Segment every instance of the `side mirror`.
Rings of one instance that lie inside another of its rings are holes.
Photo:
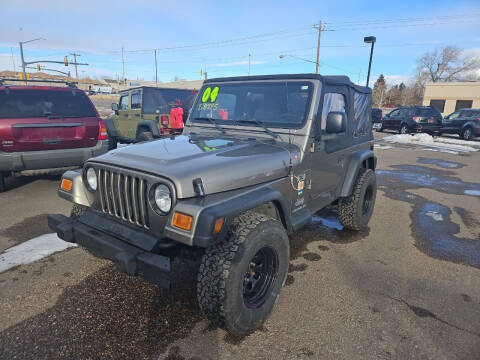
[[[346,126],[346,114],[343,112],[339,112],[333,111],[328,113],[326,123],[326,133],[328,134],[332,134],[345,132]]]
[[[111,109],[116,112],[119,110],[119,107],[117,103],[112,103],[111,105]]]

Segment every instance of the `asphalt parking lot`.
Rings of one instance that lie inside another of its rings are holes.
[[[262,329],[245,338],[234,338],[208,324],[202,317],[196,304],[194,278],[184,271],[180,287],[169,293],[143,280],[122,275],[107,261],[96,258],[80,248],[71,248],[26,265],[17,266],[0,273],[0,359],[13,359],[278,359],[479,359],[480,352],[480,152],[455,153],[413,144],[388,143],[381,140],[387,134],[376,134],[378,163],[377,180],[378,185],[377,200],[369,230],[360,234],[342,230],[333,209],[319,213],[308,226],[291,236],[292,251],[288,279],[273,314]],[[46,224],[46,213],[70,213],[70,204],[56,196],[59,176],[9,179],[10,190],[0,195],[0,252],[50,232]],[[195,264],[179,263],[177,269],[194,268]],[[479,150],[480,141],[474,141]]]

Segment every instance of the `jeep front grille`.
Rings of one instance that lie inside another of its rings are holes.
[[[149,229],[147,205],[147,180],[134,176],[128,175],[105,169],[99,169],[98,174],[99,191],[101,206],[101,210],[105,213],[131,223]]]

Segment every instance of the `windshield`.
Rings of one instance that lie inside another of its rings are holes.
[[[203,87],[199,94],[191,116],[192,121],[201,121],[206,118],[210,118],[222,124],[237,123],[243,125],[251,125],[246,122],[250,121],[256,126],[252,120],[257,120],[269,127],[292,128],[298,128],[302,126],[307,116],[313,89],[312,82],[296,81],[288,82],[248,82],[209,84]]]
[[[96,112],[84,93],[77,91],[34,90],[15,90],[11,89],[10,91],[0,91],[0,118],[24,118],[54,116],[65,117],[96,117]]]

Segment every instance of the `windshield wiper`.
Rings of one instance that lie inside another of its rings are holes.
[[[224,134],[226,133],[226,130],[219,125],[217,124],[215,119],[210,117],[195,117],[194,120],[207,120],[211,123],[220,131]]]
[[[264,123],[260,121],[255,119],[250,119],[252,120],[238,120],[235,122],[242,123],[255,123],[259,125],[269,134],[275,139],[279,137],[279,136],[268,128]]]

